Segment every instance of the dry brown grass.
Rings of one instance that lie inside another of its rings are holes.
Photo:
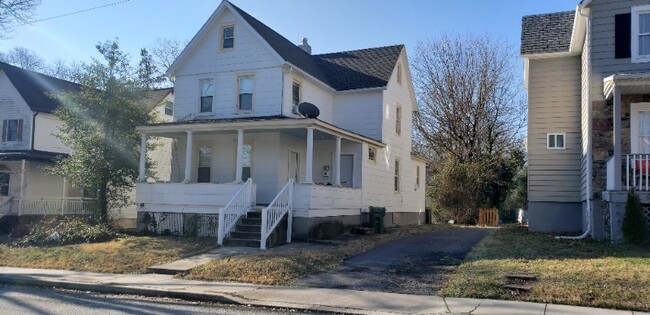
[[[454,273],[440,294],[444,296],[504,299],[635,310],[650,311],[650,246],[614,245],[603,242],[555,240],[551,235],[528,232],[524,227],[510,227],[500,229],[485,238],[467,257],[465,261]],[[539,276],[539,280],[533,283],[533,288],[529,293],[517,294],[501,287],[506,283],[505,275],[511,273],[529,273]]]
[[[220,281],[231,281],[270,285],[284,285],[289,284],[293,281],[309,274],[327,271],[332,269],[347,258],[364,252],[380,244],[402,237],[438,231],[447,227],[443,225],[420,225],[422,226],[404,227],[387,229],[385,234],[377,234],[364,236],[351,240],[345,244],[328,247],[315,247],[311,249],[290,250],[285,252],[235,256],[216,260],[192,270],[185,278],[197,280]]]
[[[207,238],[153,237],[124,237],[111,241],[99,243],[48,247],[10,247],[0,244],[0,265],[16,267],[56,269],[96,272],[121,273],[144,273],[148,267],[156,264],[168,262],[199,253],[216,246],[216,240]]]

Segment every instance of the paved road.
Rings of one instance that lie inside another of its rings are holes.
[[[446,281],[453,271],[462,261],[466,255],[492,229],[465,227],[457,227],[438,232],[413,236],[392,241],[345,261],[340,267],[333,271],[314,275],[297,281],[294,285],[299,286],[377,291],[410,294],[435,295]]]
[[[243,306],[212,303],[189,302],[172,299],[155,299],[136,296],[118,295],[109,295],[71,291],[14,286],[0,284],[0,314],[75,314],[94,315],[123,314],[141,314],[145,315],[162,314],[218,314],[241,315],[280,314],[313,314],[283,309],[257,308]]]

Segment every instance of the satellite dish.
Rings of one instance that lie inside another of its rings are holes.
[[[300,114],[307,118],[316,118],[320,115],[320,110],[313,104],[307,102],[303,102],[298,105],[298,110]]]

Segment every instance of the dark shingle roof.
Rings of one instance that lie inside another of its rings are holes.
[[[69,154],[61,153],[51,152],[36,150],[8,150],[0,152],[0,160],[5,161],[13,161],[20,160],[24,159],[31,160],[52,161],[60,157],[67,157]]]
[[[390,46],[317,55],[310,55],[278,33],[241,9],[231,3],[229,4],[237,11],[284,60],[292,64],[333,88],[340,91],[345,90],[382,87],[386,85],[399,56],[404,47],[403,45]]]
[[[565,52],[569,52],[575,15],[575,11],[567,11],[563,12],[525,16],[522,18],[521,55],[550,53]]]
[[[0,63],[0,69],[4,71],[7,76],[22,97],[28,105],[32,111],[51,113],[60,106],[60,102],[55,98],[51,97],[50,95],[66,91],[79,91],[80,87],[78,84],[20,68],[1,62]]]
[[[173,93],[173,88],[158,88],[160,89],[155,89],[143,92],[145,93],[144,100],[143,98],[142,103],[146,108],[151,109],[155,108],[169,93]]]

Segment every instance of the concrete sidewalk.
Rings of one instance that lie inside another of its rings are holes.
[[[170,275],[144,274],[134,275],[96,273],[43,269],[0,267],[0,282],[25,285],[51,286],[63,288],[97,292],[135,294],[149,296],[163,296],[194,300],[211,301],[259,306],[287,308],[356,314],[450,314],[539,314],[588,314],[592,315],[609,314],[650,314],[646,313],[535,303],[478,299],[444,298],[436,296],[410,295],[365,291],[295,287],[266,286],[237,283],[209,282],[177,279]]]

